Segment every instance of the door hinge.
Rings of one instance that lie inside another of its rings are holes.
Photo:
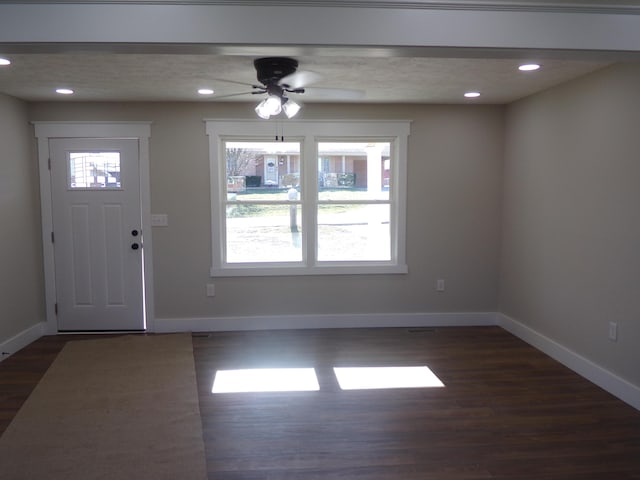
[[[54,311],[57,316],[58,313],[58,305],[56,302],[54,305]]]
[[[51,242],[53,243],[55,242],[54,233],[52,230],[51,235]]]
[[[49,157],[48,162],[48,170],[51,170],[51,160]]]

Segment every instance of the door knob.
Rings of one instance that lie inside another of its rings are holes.
[[[134,243],[131,245],[131,249],[136,250],[140,248],[140,245],[138,243]]]
[[[131,235],[134,237],[138,236],[139,232],[139,231],[135,229],[131,231]]]

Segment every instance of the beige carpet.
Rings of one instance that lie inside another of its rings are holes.
[[[0,479],[5,480],[29,479],[78,480],[108,479],[113,480],[203,480],[207,478],[191,338],[188,334],[170,335],[134,335],[105,339],[70,341],[63,349],[8,428],[0,439]]]

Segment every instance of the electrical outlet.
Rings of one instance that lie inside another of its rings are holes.
[[[215,295],[215,284],[206,284],[206,296],[210,297],[214,297]]]
[[[438,279],[436,283],[436,291],[440,292],[444,292],[445,290],[445,280],[443,279]]]
[[[617,341],[618,334],[617,327],[617,323],[615,322],[609,322],[608,337],[611,341]]]

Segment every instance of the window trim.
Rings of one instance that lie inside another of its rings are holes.
[[[402,274],[408,272],[406,261],[406,220],[407,150],[410,121],[406,120],[297,120],[293,123],[285,122],[277,124],[272,121],[231,119],[205,119],[205,129],[209,141],[212,261],[210,272],[211,277],[346,274]],[[301,202],[306,211],[316,211],[318,203],[317,194],[317,168],[309,168],[309,158],[313,158],[314,166],[317,162],[317,147],[319,142],[334,141],[361,141],[365,140],[390,141],[396,161],[391,162],[393,183],[389,193],[391,224],[391,261],[316,262],[315,247],[317,225],[315,215],[302,215],[302,227],[306,234],[307,243],[303,248],[303,262],[245,263],[223,264],[225,237],[223,206],[226,190],[219,188],[221,178],[226,178],[226,164],[223,151],[224,141],[237,140],[272,140],[277,127],[286,137],[286,141],[299,141],[301,145],[301,171],[310,170],[302,174]]]

